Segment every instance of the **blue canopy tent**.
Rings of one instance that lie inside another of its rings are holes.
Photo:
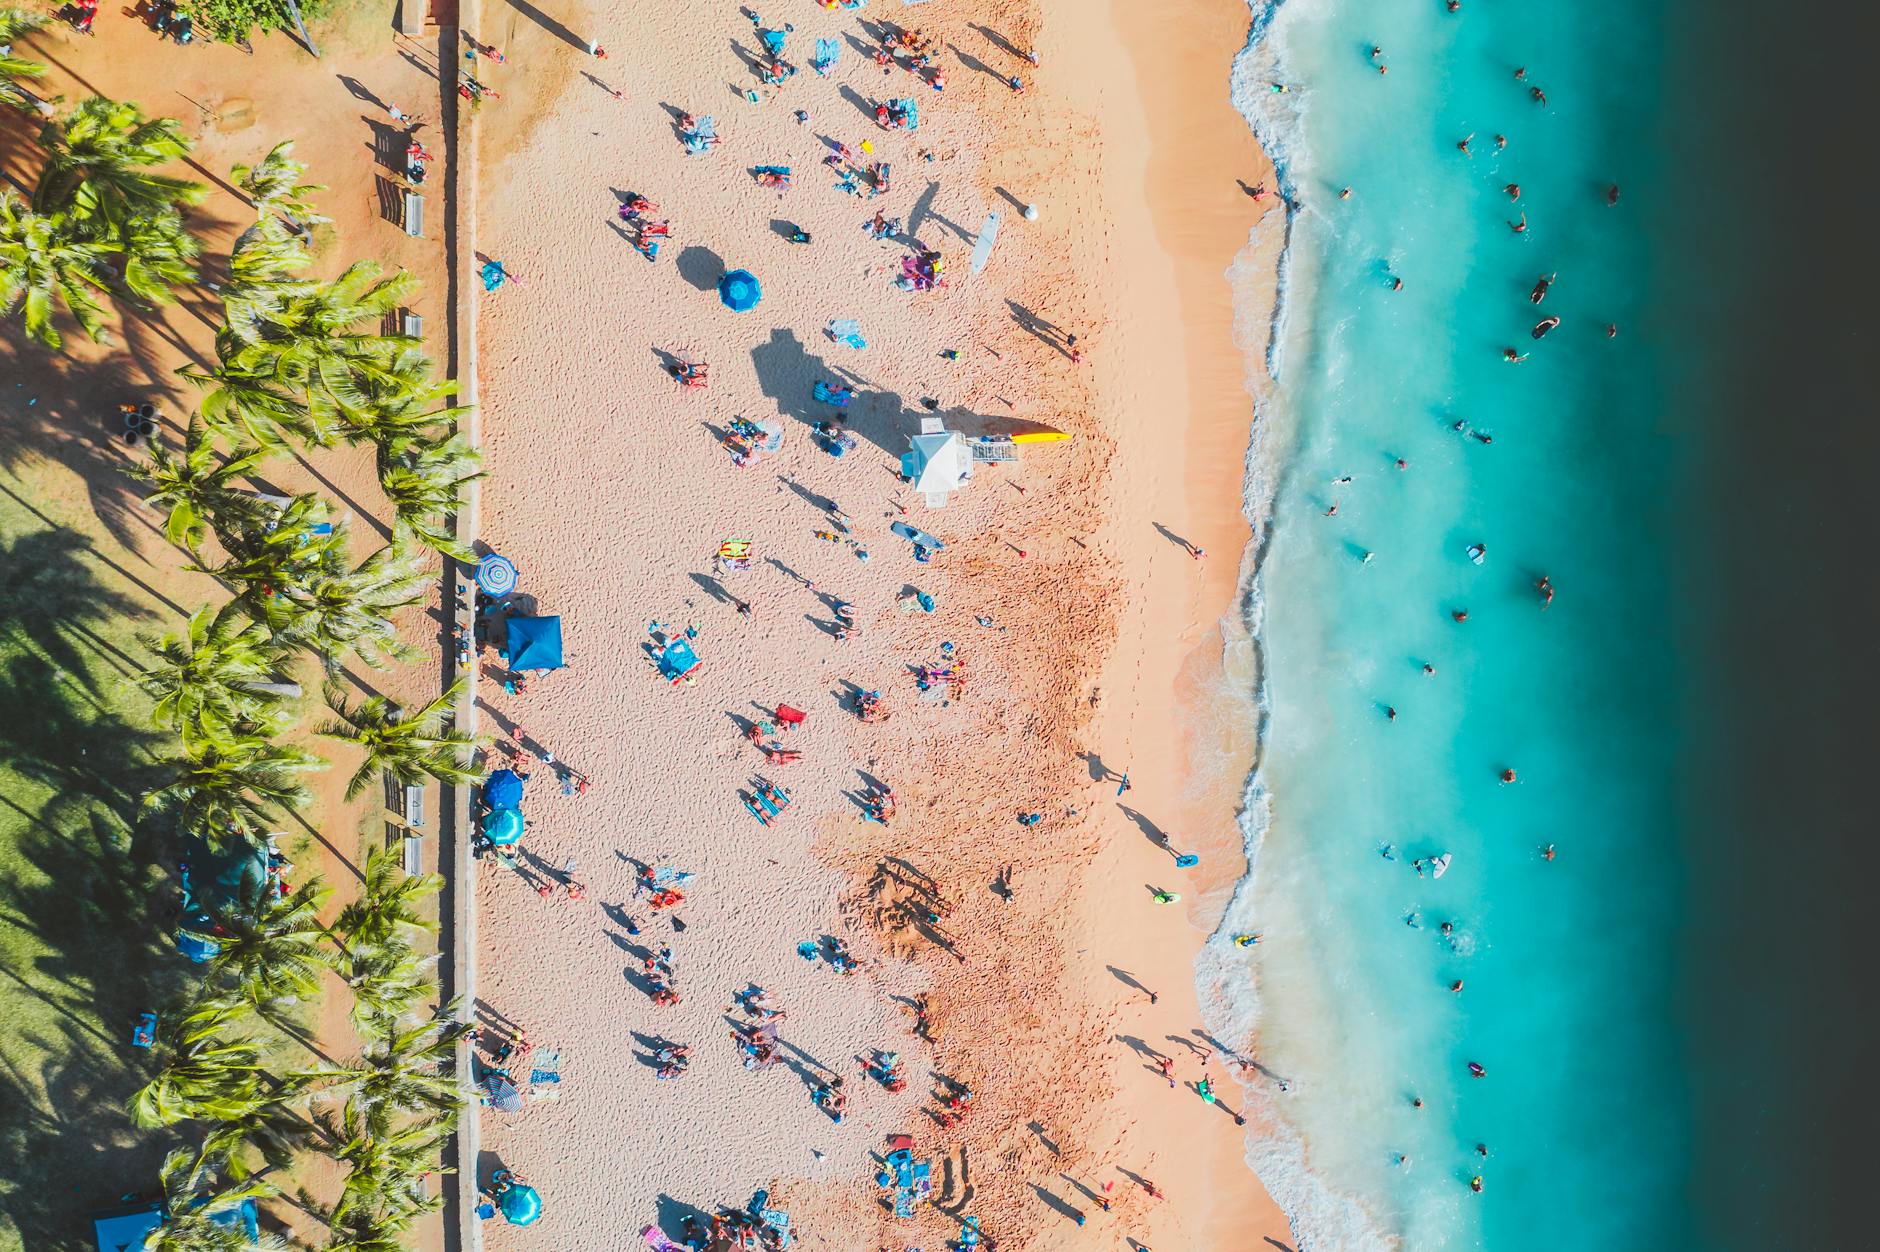
[[[148,1203],[93,1215],[94,1236],[97,1252],[139,1252],[146,1247],[147,1236],[159,1229],[162,1223],[161,1207],[153,1203]]]
[[[482,796],[485,804],[492,809],[519,808],[524,791],[522,778],[511,769],[500,769],[490,774],[483,784]]]
[[[205,963],[221,949],[215,935],[218,919],[230,912],[252,912],[263,899],[269,886],[268,855],[244,839],[230,839],[218,850],[197,836],[185,839],[181,867],[181,896],[175,939],[179,952],[194,963]]]
[[[509,617],[506,622],[507,638],[504,658],[510,669],[517,671],[552,670],[564,667],[561,620],[559,616],[545,617]]]
[[[525,830],[524,820],[519,810],[511,807],[493,808],[483,819],[483,833],[490,843],[497,846],[508,846],[518,843]]]
[[[156,1202],[137,1205],[93,1215],[94,1236],[98,1252],[139,1252],[147,1246],[148,1237],[162,1227],[164,1214],[162,1209]],[[259,1241],[258,1209],[254,1199],[249,1198],[209,1214],[209,1220],[217,1226],[241,1232],[250,1245]]]
[[[761,299],[761,287],[757,278],[746,269],[737,269],[726,274],[719,282],[719,292],[723,303],[735,312],[747,312],[755,308]]]

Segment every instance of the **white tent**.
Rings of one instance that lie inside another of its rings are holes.
[[[958,432],[945,431],[936,417],[922,420],[922,433],[910,438],[910,449],[901,459],[902,474],[923,494],[929,507],[944,507],[948,493],[960,487],[972,474],[970,450]]]

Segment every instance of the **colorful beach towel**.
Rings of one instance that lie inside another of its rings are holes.
[[[815,54],[811,60],[812,67],[819,75],[826,76],[839,59],[841,45],[838,39],[831,38],[817,39]]]

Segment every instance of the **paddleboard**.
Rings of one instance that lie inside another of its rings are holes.
[[[1433,871],[1433,877],[1439,879],[1445,874],[1451,863],[1452,859],[1451,854],[1444,853],[1435,857],[1430,861]]]

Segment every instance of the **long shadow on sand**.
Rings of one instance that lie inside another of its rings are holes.
[[[808,424],[841,417],[850,432],[897,457],[906,447],[907,435],[918,428],[898,393],[882,390],[860,390],[869,384],[866,379],[810,353],[792,331],[773,329],[770,339],[753,350],[752,358],[762,393],[776,403],[780,414]],[[817,380],[838,377],[848,379],[858,390],[848,407],[841,409],[814,401],[810,390]]]

